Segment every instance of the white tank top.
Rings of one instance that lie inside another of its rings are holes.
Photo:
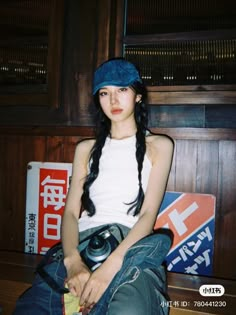
[[[126,214],[130,206],[126,204],[135,200],[137,196],[139,187],[138,178],[138,173],[136,155],[136,135],[120,140],[107,138],[105,142],[99,164],[99,173],[97,178],[91,186],[90,189],[90,197],[94,204],[97,212],[91,217],[88,216],[86,211],[83,211],[81,218],[79,220],[79,231],[83,231],[103,224],[118,223],[122,224],[130,228],[137,222],[139,216],[133,216],[133,213]],[[143,165],[142,176],[142,186],[145,193],[147,187],[150,171],[152,166],[150,161],[145,154]]]

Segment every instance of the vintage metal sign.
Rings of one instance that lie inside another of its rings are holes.
[[[63,213],[71,174],[72,167],[72,163],[51,163],[31,162],[28,164],[27,183],[26,213],[25,232],[25,251],[31,253],[37,253],[44,254],[51,246],[60,241],[61,218]]]
[[[200,275],[211,275],[213,266],[214,235],[215,225],[215,198],[213,195],[192,193],[170,192],[166,192],[158,217],[156,223],[155,228],[169,228],[173,233],[174,237],[172,247],[166,259],[168,271],[170,271]]]

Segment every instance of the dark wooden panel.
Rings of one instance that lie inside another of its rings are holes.
[[[4,315],[12,315],[15,308],[15,304],[17,299],[24,291],[30,287],[31,286],[27,283],[21,283],[17,281],[1,280],[0,281],[0,286],[5,289],[0,291],[0,300]],[[18,268],[17,269],[19,272]]]
[[[205,106],[197,106],[191,105],[187,106],[181,105],[177,106],[171,105],[173,106],[165,106],[159,105],[161,106],[149,106],[149,123],[150,127],[164,127],[168,128],[187,127],[200,128],[204,127],[205,123]]]
[[[94,132],[93,127],[83,126],[51,126],[53,125],[47,126],[29,126],[26,125],[22,126],[0,126],[0,134],[5,135],[21,135],[34,136],[32,135],[38,136],[42,135],[43,136],[74,136],[78,135],[78,137],[90,137],[94,136]]]
[[[218,105],[206,106],[205,113],[205,117],[206,121],[205,126],[207,128],[225,128],[223,127],[232,128],[236,128],[236,106],[234,105],[229,105],[225,104],[224,106],[220,105]],[[235,103],[236,105],[236,100]]]
[[[215,266],[216,274],[224,274],[225,277],[231,277],[236,279],[235,261],[236,259],[236,240],[235,236],[236,218],[236,154],[236,143],[232,141],[220,141],[219,150],[219,166],[218,189],[218,200],[216,230],[217,235],[215,251]]]
[[[219,156],[220,160],[219,167],[219,186],[218,188],[221,193],[220,207],[224,206],[224,215],[231,213],[236,207],[236,141],[220,141],[219,146]]]
[[[183,192],[196,192],[196,181],[195,181],[197,174],[197,153],[198,145],[196,141],[190,140],[177,140],[176,143],[176,175],[175,173],[176,179],[176,190]]]
[[[188,91],[182,92],[176,91],[170,92],[159,92],[151,91],[149,95],[150,104],[155,104],[159,105],[166,104],[173,105],[180,104],[189,104],[190,106],[193,104],[200,104],[202,105],[207,104],[211,105],[218,104],[224,105],[225,104],[235,104],[236,96],[236,91],[202,91],[186,92]]]
[[[214,31],[207,31],[187,32],[183,32],[164,34],[139,35],[127,36],[124,39],[124,43],[130,45],[135,44],[148,45],[153,43],[154,42],[159,42],[172,41],[193,40],[222,39],[234,39],[236,30],[232,28],[232,31],[228,30],[220,30],[216,32]]]
[[[163,105],[157,106],[149,106],[149,126],[154,127],[158,126],[161,127],[168,127],[172,128],[183,127],[204,128],[202,127],[211,128],[236,128],[236,105],[229,105],[225,104],[224,106],[220,105],[184,105],[177,105],[167,106]]]
[[[175,191],[176,189],[176,142],[175,140],[175,145],[174,150],[173,159],[171,168],[168,181],[167,186],[167,188],[166,189],[170,191]]]
[[[89,108],[92,102],[92,79],[93,71],[96,65],[97,47],[98,43],[97,39],[99,26],[98,28],[97,25],[99,17],[98,10],[99,1],[77,1],[69,0],[67,3],[67,21],[64,39],[64,55],[63,74],[62,102],[65,109],[67,120],[69,124],[86,125],[91,125],[91,113],[89,112]],[[104,29],[99,34],[104,34]],[[104,40],[108,39],[104,35]]]
[[[76,144],[84,137],[68,136],[50,136],[48,137],[47,138],[47,148],[46,161],[49,162],[53,162],[57,161],[64,162],[72,162],[73,160]]]
[[[8,116],[11,116],[10,112],[17,106],[19,107],[27,105],[30,113],[30,107],[40,106],[47,107],[48,111],[60,107],[60,101],[61,66],[62,58],[62,43],[64,20],[64,0],[50,1],[46,3],[42,1],[29,2],[25,5],[13,3],[9,5],[9,1],[1,1],[1,34],[1,60],[2,68],[6,68],[6,73],[2,74],[2,78],[1,82],[4,87],[0,95],[0,105],[9,107],[14,106],[8,112]]]
[[[49,162],[59,161],[63,161],[64,157],[64,151],[63,146],[64,140],[62,136],[48,136],[46,142],[46,146],[47,150],[46,155],[46,161]]]
[[[1,168],[0,185],[1,189],[0,206],[0,220],[1,224],[0,233],[0,248],[15,249],[22,249],[24,234],[24,220],[26,193],[26,183],[27,163],[33,160],[43,160],[45,157],[45,140],[43,136],[35,137],[13,136],[6,137],[0,136],[0,151],[5,153],[1,155]]]
[[[177,140],[207,140],[211,141],[216,140],[236,140],[236,129],[214,128],[151,128],[152,131],[156,133],[167,134],[173,138]]]
[[[94,126],[50,126],[11,126],[0,126],[0,134],[5,135],[12,135],[39,136],[61,135],[62,136],[73,136],[78,135],[78,137],[94,137]],[[177,140],[179,139],[186,140],[236,140],[236,129],[224,128],[178,128],[154,127],[149,128],[155,133],[166,134]]]
[[[218,187],[216,179],[218,178],[219,151],[219,141],[202,141],[198,140],[197,143],[197,160],[196,179],[195,177],[196,185],[196,192],[200,192],[212,194],[216,196],[218,191]]]
[[[68,137],[64,137],[63,148],[63,157],[62,161],[67,162],[73,162],[74,155],[76,146],[78,142],[82,139],[82,137],[74,136],[66,136]]]

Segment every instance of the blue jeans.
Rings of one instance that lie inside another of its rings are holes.
[[[153,234],[135,243],[127,252],[124,258],[122,267],[111,282],[109,286],[98,302],[89,313],[91,315],[127,315],[159,315],[168,315],[168,310],[166,300],[166,278],[165,269],[162,264],[171,246],[171,240],[166,234]],[[13,315],[63,315],[63,299],[62,295],[56,292],[49,287],[39,275],[36,276],[31,288],[26,291],[18,300]],[[66,276],[66,270],[62,261],[52,263],[47,266],[47,270],[62,287],[64,286],[64,280]],[[130,308],[132,305],[136,308],[132,311]],[[133,296],[133,302],[129,297]],[[137,309],[137,303],[141,304]]]
[[[130,248],[125,255],[123,264],[121,270],[116,275],[107,289],[101,298],[91,311],[89,314],[94,315],[116,314],[117,315],[134,315],[138,314],[149,315],[168,314],[168,309],[166,306],[166,281],[165,270],[162,264],[170,248],[171,242],[169,236],[162,234],[153,234],[139,241]],[[123,296],[128,297],[126,305],[120,300],[120,305],[122,305],[122,309],[118,312],[118,306],[114,311],[110,312],[116,300],[116,294],[123,290],[124,292]],[[132,292],[132,283],[136,288],[136,293],[142,288],[142,294],[139,294],[139,298],[135,298],[135,304],[130,299],[131,295],[127,293]],[[143,301],[139,307],[137,307],[137,302],[140,302],[140,298],[142,295]],[[153,292],[151,300],[149,295],[147,294]],[[133,306],[134,307],[133,311],[127,309]],[[139,278],[143,278],[142,282]],[[140,282],[137,285],[136,282]]]

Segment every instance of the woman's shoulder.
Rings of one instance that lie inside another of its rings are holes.
[[[155,147],[164,146],[168,146],[173,147],[174,145],[174,140],[169,136],[165,134],[153,134],[151,133],[146,136],[146,144]]]
[[[146,141],[147,153],[149,157],[150,157],[152,161],[156,160],[157,154],[158,156],[161,152],[162,153],[166,155],[171,155],[173,154],[174,146],[174,140],[169,136],[165,134],[150,134],[146,136]]]
[[[95,143],[95,139],[91,138],[87,139],[83,139],[78,142],[76,148],[75,154],[77,157],[78,155],[81,160],[81,158],[87,160],[88,160],[89,157],[93,147]]]
[[[95,143],[95,139],[93,138],[87,138],[80,140],[77,144],[77,148],[78,148],[82,150],[91,150]]]

